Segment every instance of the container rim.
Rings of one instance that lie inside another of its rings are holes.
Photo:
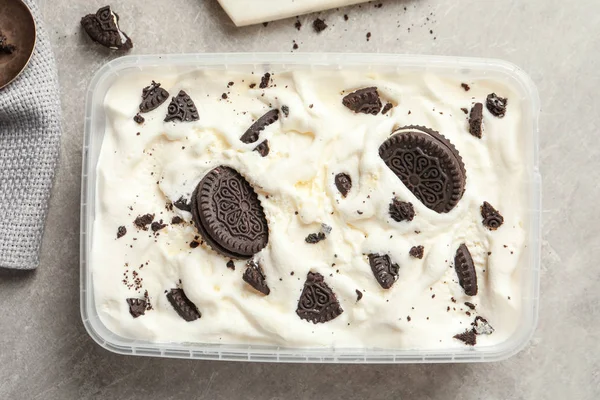
[[[84,327],[93,340],[107,350],[119,354],[191,359],[252,361],[257,362],[346,363],[440,363],[488,362],[505,360],[523,350],[533,336],[538,323],[540,254],[541,250],[541,176],[539,170],[539,127],[540,101],[537,89],[532,79],[514,63],[498,59],[440,56],[369,53],[266,53],[225,53],[130,55],[111,60],[98,69],[89,83],[86,94],[82,172],[80,263],[80,311]],[[226,69],[230,66],[254,64],[256,66],[274,64],[301,65],[314,67],[379,66],[396,65],[402,69],[414,67],[427,71],[446,69],[478,69],[502,74],[509,78],[529,101],[531,109],[532,168],[530,189],[532,218],[529,235],[529,265],[522,272],[530,274],[528,287],[523,287],[523,299],[531,302],[530,309],[522,309],[530,315],[529,324],[510,339],[497,346],[474,348],[459,351],[455,349],[417,350],[320,348],[285,348],[277,346],[251,345],[231,345],[188,343],[155,343],[144,341],[128,340],[128,344],[120,344],[117,336],[104,327],[97,316],[93,296],[92,275],[88,265],[88,250],[91,245],[90,201],[95,201],[93,197],[94,187],[88,182],[96,172],[89,153],[93,132],[92,124],[98,118],[94,102],[97,88],[112,76],[117,77],[121,71],[132,68],[169,66],[174,64],[181,66],[220,66]]]

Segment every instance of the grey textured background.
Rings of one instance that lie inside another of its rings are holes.
[[[79,202],[84,92],[92,73],[116,55],[91,44],[79,31],[79,18],[105,4],[99,0],[81,1],[53,0],[46,5],[46,18],[57,58],[62,91],[64,132],[61,159],[52,198],[39,271],[29,273],[0,271],[0,399],[187,399],[301,399],[596,399],[600,397],[600,266],[600,216],[596,202],[600,195],[600,158],[599,129],[600,1],[576,0],[566,3],[558,0],[453,0],[383,1],[383,8],[366,5],[321,14],[332,27],[317,36],[307,25],[315,16],[300,17],[305,26],[298,33],[291,19],[237,30],[213,0],[115,0],[110,4],[121,15],[122,27],[133,38],[135,54],[234,51],[292,51],[292,40],[299,42],[299,51],[349,51],[438,54],[502,58],[519,64],[537,83],[542,101],[540,156],[544,183],[541,323],[530,345],[515,357],[496,364],[364,366],[254,364],[151,359],[112,355],[98,346],[87,336],[79,317]],[[368,43],[364,37],[369,30],[373,36]],[[343,22],[344,12],[351,20]]]

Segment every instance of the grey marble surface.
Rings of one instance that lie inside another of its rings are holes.
[[[79,17],[105,4],[101,0],[80,1],[55,0],[46,2],[45,14],[58,61],[62,91],[64,136],[60,164],[53,192],[39,271],[28,273],[0,271],[0,399],[246,399],[595,399],[600,398],[600,228],[600,216],[596,202],[600,197],[600,150],[599,135],[600,1],[576,0],[567,3],[556,0],[457,0],[450,2],[435,0],[382,1],[382,8],[366,5],[320,13],[331,27],[317,36],[308,25],[316,16],[301,17],[304,27],[297,32],[291,19],[237,30],[214,0],[114,0],[111,4],[121,16],[122,26],[136,42],[133,54],[241,51],[292,51],[292,40],[299,42],[298,52],[309,51],[412,53],[504,58],[521,66],[538,85],[542,103],[540,159],[543,176],[543,233],[540,323],[528,348],[507,361],[492,364],[364,366],[340,365],[286,365],[171,360],[117,356],[102,349],[87,336],[79,315],[79,205],[81,158],[85,90],[92,73],[116,55],[90,44],[78,28]],[[373,33],[367,43],[366,32]]]

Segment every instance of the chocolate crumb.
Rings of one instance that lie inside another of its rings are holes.
[[[461,86],[465,91],[469,91],[470,90],[470,86],[469,85],[465,83],[461,83]]]
[[[289,115],[289,107],[285,105],[284,104],[281,108],[281,110],[285,117],[288,117]]]
[[[407,321],[410,322],[411,321],[411,317],[409,316],[407,316]]]
[[[469,302],[465,302],[464,304],[470,308],[472,310],[474,310],[476,306],[473,303]]]
[[[385,114],[390,110],[393,108],[393,104],[388,102],[383,108],[381,112],[381,114]]]
[[[473,346],[476,345],[476,333],[472,330],[470,331],[465,331],[464,333],[458,334],[452,337],[454,338],[462,341],[467,345]]]
[[[6,36],[4,36],[0,31],[0,53],[9,55],[14,53],[16,51],[16,47],[12,44],[8,43],[8,40]]]
[[[191,205],[183,196],[173,203],[173,204],[175,207],[183,211],[191,212]]]
[[[135,115],[133,119],[136,123],[141,124],[145,122],[144,116],[143,118],[139,113]]]
[[[268,26],[268,22],[263,22],[263,26],[266,27]]]
[[[143,230],[147,230],[147,225],[151,224],[154,219],[154,214],[146,214],[144,215],[138,216],[134,221],[134,223],[138,228]]]
[[[221,98],[225,100],[226,99],[228,98],[228,95],[225,93],[224,92],[221,96]]]
[[[122,237],[127,233],[126,227],[124,226],[120,226],[117,231],[117,239],[121,238]]]
[[[400,201],[394,197],[389,206],[389,212],[390,216],[393,220],[397,222],[408,221],[412,221],[415,215],[414,208],[412,204],[413,203]]]
[[[343,17],[345,21],[348,21],[349,19],[348,15],[346,14],[345,13]]]
[[[298,44],[294,42],[293,45],[293,49],[296,50],[299,48]]]
[[[480,316],[477,316],[472,324],[471,324],[474,328],[473,327],[473,332],[478,335],[488,335],[492,334],[495,330],[489,323],[486,319]]]
[[[230,270],[235,270],[235,265],[233,261],[234,260],[229,260],[226,264],[227,268],[232,269]]]
[[[180,224],[184,222],[184,221],[181,217],[177,216],[174,216],[171,221],[171,224],[175,225],[176,224]]]
[[[371,32],[367,32],[366,36],[366,40],[369,41],[370,41],[371,36]]]
[[[297,19],[294,25],[297,30],[299,31],[301,29],[302,25],[301,21],[298,19]]]
[[[256,84],[257,83],[251,83],[250,85],[249,83],[249,88],[255,88]]]
[[[494,93],[492,93],[487,96],[486,101],[486,106],[489,112],[493,115],[499,118],[503,118],[505,116],[507,105],[507,98],[503,98]]]
[[[263,76],[260,83],[259,88],[263,89],[268,87],[270,81],[271,75],[271,74],[267,72]]]
[[[167,225],[162,222],[164,221],[160,220],[160,222],[154,222],[151,224],[151,228],[153,232],[156,232],[166,227]]]
[[[305,242],[311,244],[315,244],[323,240],[325,240],[326,236],[325,233],[321,232],[317,233],[312,233],[308,235],[305,239]]]
[[[319,18],[318,18],[313,21],[313,27],[316,32],[319,33],[326,29],[328,26],[325,22],[325,21]]]
[[[357,302],[361,300],[363,296],[362,292],[357,289],[356,288],[357,300],[356,300]]]
[[[197,248],[200,244],[200,243],[196,241],[191,241],[193,242],[190,242],[189,246],[192,248]]]
[[[424,247],[421,245],[417,246],[413,246],[410,250],[409,253],[409,255],[415,258],[422,259],[424,255]]]
[[[465,114],[469,114],[469,110],[466,108],[461,108],[461,109]]]

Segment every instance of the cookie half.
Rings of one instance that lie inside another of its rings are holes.
[[[250,258],[264,248],[267,244],[269,235],[267,222],[263,208],[253,188],[241,174],[232,168],[224,166],[219,166],[205,175],[196,188],[192,196],[191,210],[196,227],[209,245],[216,251],[229,258],[246,259]]]
[[[120,29],[118,24],[119,16],[111,10],[110,6],[101,7],[95,14],[88,14],[82,18],[81,23],[83,28],[92,40],[108,48],[116,50],[130,50],[133,46],[131,39]]]
[[[385,163],[401,180],[412,193],[427,207],[439,213],[446,213],[450,211],[458,204],[465,190],[466,174],[464,164],[456,148],[443,136],[437,132],[421,126],[407,126],[397,130],[379,147],[379,154]]]

